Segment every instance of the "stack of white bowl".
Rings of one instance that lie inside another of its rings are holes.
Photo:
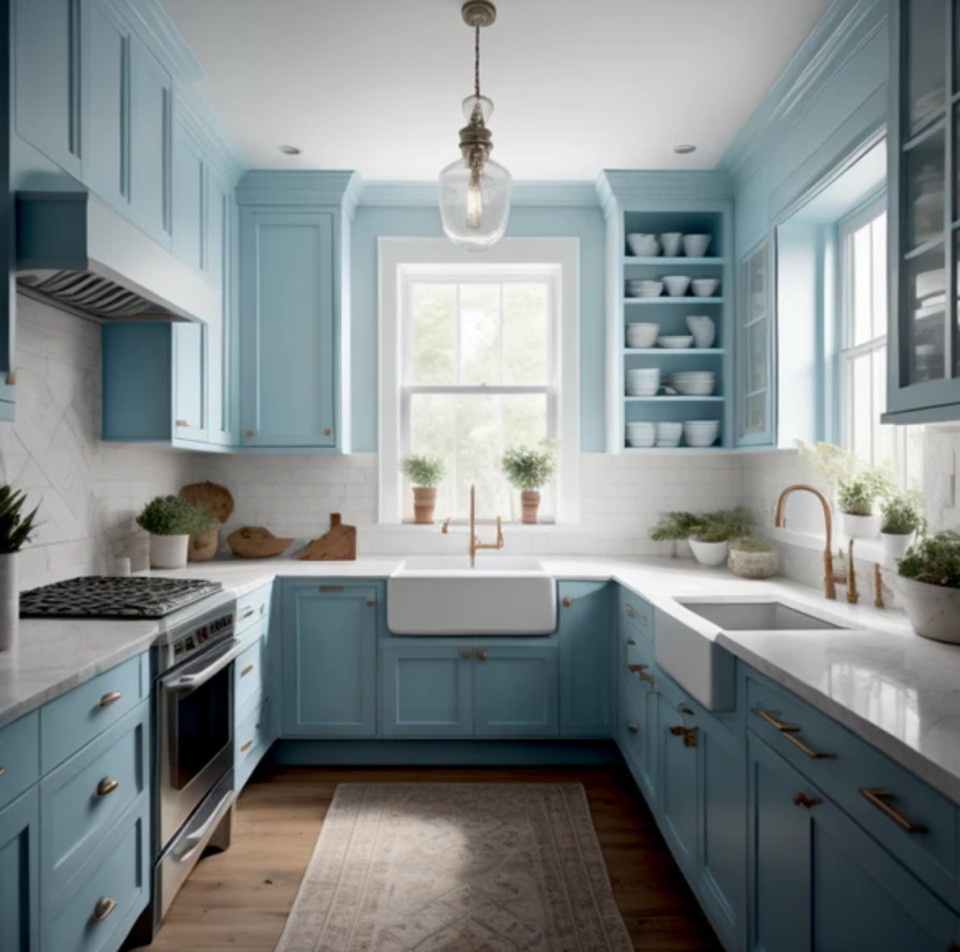
[[[660,368],[629,369],[626,374],[626,392],[628,396],[655,396],[660,387]]]
[[[669,385],[681,395],[690,396],[708,396],[714,393],[716,385],[716,376],[715,372],[698,371],[694,372],[680,372],[672,374],[668,379]]]
[[[683,242],[684,254],[689,257],[705,257],[712,240],[712,236],[707,234],[688,234],[683,236]]]
[[[663,448],[671,448],[678,447],[683,433],[684,424],[679,422],[658,422],[656,425],[656,446]]]
[[[691,347],[695,338],[691,335],[670,335],[668,336],[661,336],[656,339],[656,346],[669,349],[683,349]]]
[[[683,425],[684,440],[689,447],[708,447],[714,444],[719,434],[720,421],[686,421]]]
[[[691,291],[694,297],[700,297],[707,298],[712,297],[718,292],[719,284],[719,279],[708,278],[706,279],[696,279],[691,282]]]
[[[662,294],[663,288],[663,282],[654,280],[634,279],[630,279],[626,282],[627,296],[634,298],[649,298],[658,297]]]
[[[626,337],[627,347],[633,349],[643,349],[652,348],[656,343],[660,328],[659,324],[649,323],[629,323],[626,328]]]
[[[655,446],[656,436],[655,425],[651,422],[628,422],[626,425],[626,441],[628,446],[640,448],[648,448]]]
[[[632,254],[638,257],[655,257],[660,255],[662,250],[655,234],[637,233],[627,235],[627,242]]]

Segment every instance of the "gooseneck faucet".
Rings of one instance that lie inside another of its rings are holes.
[[[476,498],[475,485],[471,484],[470,493],[470,562],[471,568],[475,567],[476,555],[477,550],[498,550],[504,548],[501,517],[496,516],[497,538],[496,543],[490,544],[482,544],[476,533]]]

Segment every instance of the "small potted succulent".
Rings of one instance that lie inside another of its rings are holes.
[[[23,513],[26,500],[25,494],[17,491],[7,484],[0,487],[0,651],[8,650],[16,646],[19,621],[19,598],[18,569],[19,551],[29,539],[36,525],[37,507],[27,514]]]
[[[721,565],[727,560],[730,541],[747,535],[749,517],[744,509],[737,509],[701,515],[684,512],[673,512],[665,514],[657,525],[650,530],[649,535],[655,541],[687,541],[697,561],[706,566],[715,567]]]
[[[960,534],[953,532],[942,532],[931,538],[924,538],[912,545],[900,560],[897,588],[906,613],[914,630],[926,638],[953,643],[960,643]]]
[[[918,530],[922,528],[925,522],[917,494],[907,493],[894,495],[883,501],[881,508],[882,520],[880,534],[884,555],[888,560],[899,560],[912,544]]]
[[[157,496],[147,504],[137,518],[137,524],[150,534],[150,564],[153,569],[173,569],[185,567],[187,563],[189,540],[192,535],[198,535],[216,526],[218,522],[208,509],[198,506],[179,496]]]
[[[536,524],[541,500],[541,488],[549,482],[556,472],[557,464],[558,442],[544,438],[534,447],[521,445],[507,449],[502,458],[502,470],[509,484],[515,489],[521,491],[522,519],[523,524]]]
[[[411,454],[400,459],[400,473],[413,485],[414,503],[414,523],[424,525],[433,524],[438,484],[442,481],[446,474],[446,466],[442,459],[435,456]]]
[[[731,543],[728,561],[728,567],[738,576],[750,579],[765,579],[776,575],[778,568],[778,559],[776,551],[766,542],[750,536],[746,536],[735,540]]]

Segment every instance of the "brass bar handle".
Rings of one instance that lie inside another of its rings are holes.
[[[684,747],[696,748],[698,743],[699,727],[688,727],[680,725],[670,726],[669,730],[671,735],[683,738]]]
[[[792,801],[797,805],[809,809],[820,804],[822,804],[823,800],[817,797],[809,797],[804,793],[801,792],[793,796]]]
[[[810,759],[824,759],[833,758],[837,757],[836,753],[815,751],[806,746],[804,743],[791,733],[783,733],[782,736],[796,747]]]
[[[754,713],[775,729],[783,733],[794,732],[798,732],[800,729],[798,725],[783,723],[777,719],[779,711],[766,711],[758,707],[754,709]]]
[[[253,745],[253,741],[252,740],[243,744],[240,749],[241,753],[247,752]]]
[[[565,597],[562,601],[563,607],[568,608],[572,607],[573,603],[573,599],[570,597]]]
[[[96,795],[99,799],[105,797],[119,788],[119,781],[105,776],[98,784],[96,790]]]
[[[625,609],[625,616],[631,618],[636,617],[636,611],[632,607],[628,605]]]
[[[5,774],[6,770],[6,768],[2,766],[0,766],[0,776],[4,776],[2,775]]]
[[[255,609],[251,607],[251,608],[247,609],[241,617],[241,620],[244,620],[254,615],[255,613]]]
[[[337,585],[321,585],[318,590],[322,593],[339,593],[344,591],[344,587]]]
[[[639,725],[632,721],[627,723],[627,728],[630,734],[637,734],[639,731]]]
[[[927,832],[928,828],[921,824],[914,824],[886,802],[885,798],[895,796],[879,788],[860,788],[859,792],[873,805],[909,833],[920,833]]]
[[[98,922],[102,922],[108,918],[117,907],[117,903],[114,899],[107,897],[102,897],[96,903],[93,910],[92,917],[93,921]]]
[[[468,649],[461,650],[461,657],[463,660],[467,660],[471,659],[472,655],[472,651]]]
[[[188,421],[181,419],[177,419],[175,422],[177,427],[189,427]]]
[[[245,668],[242,671],[240,675],[241,678],[251,673],[254,669],[254,664],[250,664]]]
[[[122,698],[122,692],[117,691],[113,691],[103,694],[98,703],[99,708],[105,708],[110,706],[118,701]]]
[[[489,653],[485,650],[477,651],[477,658],[481,661],[486,661]]]

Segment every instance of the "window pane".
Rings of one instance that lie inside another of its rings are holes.
[[[456,284],[443,284],[419,283],[411,286],[413,383],[424,385],[451,384],[455,382],[456,326]]]
[[[872,396],[873,426],[873,459],[869,461],[875,464],[881,464],[887,461],[897,464],[897,426],[883,426],[880,422],[881,408],[885,406],[886,394],[886,347],[880,347],[872,352],[873,392]]]
[[[872,354],[868,353],[848,361],[848,414],[850,431],[848,435],[848,446],[859,458],[868,463],[872,461],[873,455],[872,435],[874,417],[872,403]]]
[[[503,286],[503,385],[543,385],[547,383],[547,285],[542,284],[508,284]]]
[[[852,315],[852,345],[855,346],[871,340],[873,336],[872,277],[872,260],[871,225],[866,225],[854,233],[851,238]]]
[[[872,265],[873,290],[872,295],[873,310],[872,333],[873,339],[887,334],[887,217],[885,211],[873,222]]]
[[[500,284],[461,284],[460,289],[460,373],[459,384],[464,385],[501,385]]]

